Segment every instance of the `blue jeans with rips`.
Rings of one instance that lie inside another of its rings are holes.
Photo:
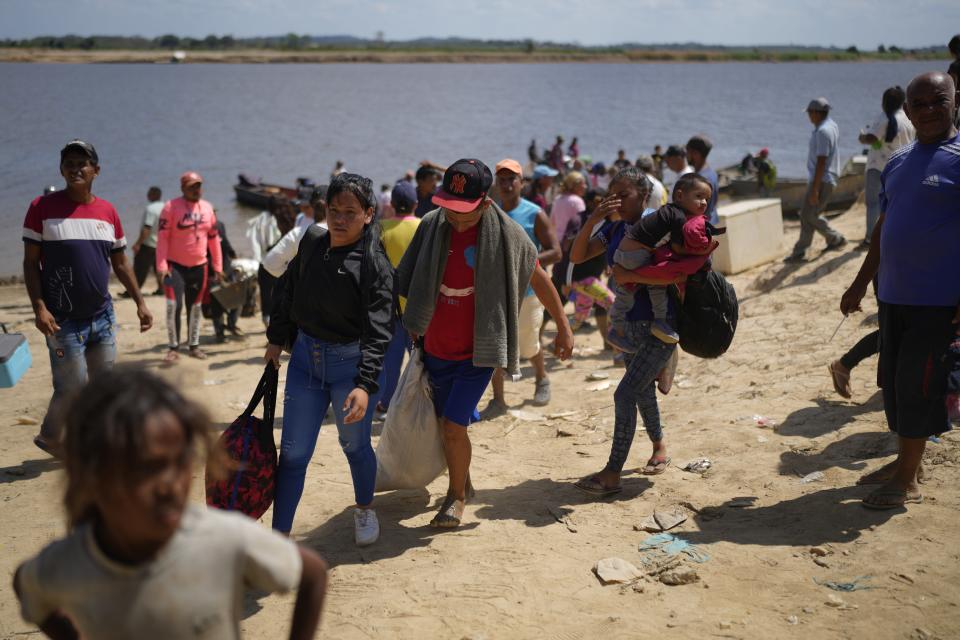
[[[343,406],[347,397],[356,386],[354,382],[360,360],[360,343],[337,344],[313,338],[300,331],[296,339],[288,367],[284,399],[284,412],[272,525],[275,530],[289,533],[303,491],[306,470],[314,451],[322,422],[329,406],[333,406],[340,444],[350,467],[357,505],[368,505],[372,503],[377,469],[377,461],[371,442],[372,417],[380,394],[371,394],[364,419],[356,423],[345,424]]]
[[[665,367],[677,345],[664,343],[650,333],[650,321],[637,321],[624,324],[628,337],[638,345],[638,351],[630,357],[626,371],[614,394],[615,415],[614,434],[606,470],[621,472],[625,464],[635,435],[638,409],[649,438],[652,442],[659,442],[663,437],[656,395],[656,378],[660,371]]]
[[[61,429],[60,421],[56,419],[56,408],[66,395],[85,384],[92,377],[111,368],[116,360],[115,314],[111,303],[104,310],[91,318],[79,320],[66,320],[58,321],[61,330],[46,338],[51,366],[53,386],[54,390],[47,413],[41,426],[40,435],[49,440],[59,440]]]

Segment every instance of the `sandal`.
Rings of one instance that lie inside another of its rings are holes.
[[[198,347],[191,347],[188,353],[190,357],[200,360],[206,360],[208,357],[207,353],[202,350]]]
[[[670,457],[660,458],[653,456],[648,461],[646,465],[642,470],[641,473],[645,475],[658,475],[664,473],[670,464],[672,459]]]
[[[461,523],[463,513],[465,506],[465,502],[454,498],[448,495],[442,504],[438,513],[430,522],[430,526],[434,528],[457,528]]]
[[[608,487],[602,484],[598,476],[593,475],[578,481],[573,485],[577,488],[589,494],[599,496],[607,496],[616,494],[622,491],[622,486],[618,485],[614,487]]]
[[[179,360],[179,354],[175,349],[170,349],[166,354],[163,359],[162,365],[166,366],[171,366]]]
[[[877,510],[889,510],[903,507],[907,504],[917,504],[922,503],[923,499],[922,495],[918,492],[908,492],[904,489],[889,487],[881,487],[863,499],[862,504],[865,508]]]
[[[828,365],[828,370],[831,375],[835,391],[842,397],[848,399],[852,398],[852,392],[850,384],[850,371],[845,369],[838,359]]]

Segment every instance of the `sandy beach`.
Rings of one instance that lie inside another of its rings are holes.
[[[571,482],[604,466],[613,429],[613,390],[621,375],[594,330],[577,332],[577,352],[570,364],[549,358],[554,398],[549,408],[522,406],[533,394],[532,372],[507,388],[507,402],[523,413],[473,425],[473,478],[478,491],[459,530],[441,533],[426,526],[447,485],[443,476],[424,491],[380,493],[375,503],[383,530],[378,544],[362,550],[353,545],[351,477],[331,423],[322,430],[294,527],[294,538],[323,554],[333,568],[320,638],[529,638],[566,640],[668,636],[688,638],[950,638],[960,625],[960,553],[954,543],[960,523],[960,490],[952,483],[960,463],[960,435],[950,434],[927,448],[924,503],[883,513],[864,509],[859,502],[871,489],[853,486],[860,474],[892,459],[896,444],[886,429],[873,357],[854,370],[852,401],[836,396],[825,367],[877,323],[873,298],[828,341],[840,319],[839,299],[865,255],[851,248],[863,236],[864,210],[860,203],[834,221],[851,242],[843,251],[820,254],[825,245],[819,236],[805,265],[774,263],[731,277],[741,299],[740,325],[732,349],[719,360],[705,361],[682,354],[673,391],[659,401],[673,463],[663,475],[648,477],[636,472],[649,456],[649,444],[639,428],[620,495],[598,501],[578,491]],[[0,391],[0,542],[0,579],[7,581],[17,564],[64,531],[61,466],[31,443],[51,392],[50,367],[22,285],[0,287],[0,320],[29,337],[34,366],[14,389]],[[161,372],[209,408],[219,429],[231,422],[244,407],[261,371],[265,338],[258,318],[243,318],[247,339],[215,346],[209,324],[203,329],[211,359],[201,363],[184,358],[177,367]],[[652,534],[636,529],[649,515],[677,507],[687,520],[670,531],[702,552],[700,564],[684,556],[664,574],[695,570],[698,580],[669,587],[655,573],[665,565],[637,547]],[[117,299],[120,360],[158,368],[164,351],[163,298],[147,299],[159,326],[139,335],[133,302]],[[293,595],[247,598],[242,626],[246,638],[285,638]],[[645,576],[630,585],[602,585],[592,570],[597,560],[619,557],[640,568]],[[38,634],[21,620],[12,590],[0,589],[0,638]],[[713,466],[702,475],[681,470],[687,461],[708,457]],[[787,222],[784,252],[795,241],[799,225]],[[826,583],[855,583],[868,589],[832,590]],[[203,500],[202,469],[197,470],[193,494]],[[594,373],[607,374],[607,380],[587,380]],[[803,483],[815,471],[823,477]]]

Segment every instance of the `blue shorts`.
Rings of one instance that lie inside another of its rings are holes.
[[[433,401],[437,415],[459,425],[466,426],[479,419],[476,408],[493,375],[493,367],[475,367],[470,360],[454,361],[438,358],[424,353],[424,366],[428,374],[433,393]]]

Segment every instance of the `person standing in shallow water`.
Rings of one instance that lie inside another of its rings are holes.
[[[153,321],[124,254],[126,242],[120,220],[113,205],[92,193],[93,182],[100,173],[98,154],[92,145],[81,140],[72,140],[60,152],[60,171],[66,182],[65,189],[35,199],[28,210],[23,227],[25,285],[35,314],[35,326],[46,338],[52,371],[53,393],[48,411],[34,442],[42,450],[57,455],[60,447],[60,429],[52,415],[59,402],[71,391],[80,387],[91,377],[111,369],[116,357],[116,320],[108,285],[111,268],[136,304],[141,333],[150,329]]]
[[[379,396],[379,382],[385,353],[393,335],[394,312],[394,274],[380,239],[379,225],[374,222],[377,201],[371,180],[355,174],[340,173],[326,190],[328,231],[317,225],[309,227],[300,243],[297,254],[278,283],[267,335],[269,342],[264,358],[279,368],[280,356],[285,345],[291,349],[284,396],[284,412],[272,526],[278,531],[289,534],[303,490],[307,467],[313,454],[323,418],[332,404],[341,447],[350,466],[355,498],[354,520],[355,540],[358,547],[375,543],[381,530],[373,505],[377,460],[370,441],[373,415]]]
[[[840,309],[844,316],[858,310],[871,280],[878,275],[881,384],[888,427],[898,435],[898,459],[861,479],[861,483],[880,483],[880,487],[863,499],[865,508],[890,509],[922,501],[917,478],[928,437],[950,430],[945,401],[948,370],[947,350],[960,333],[960,254],[957,250],[957,240],[960,236],[960,136],[952,120],[959,95],[953,80],[944,73],[926,73],[915,78],[907,88],[905,110],[916,130],[916,141],[893,152],[881,176],[881,213],[871,237],[871,245],[856,278],[840,299]]]

